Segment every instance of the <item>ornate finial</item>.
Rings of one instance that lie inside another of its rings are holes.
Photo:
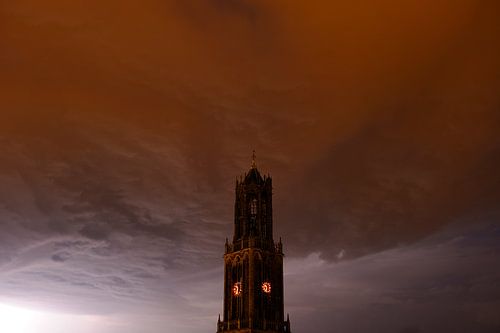
[[[252,169],[255,169],[256,167],[256,157],[255,150],[253,150],[252,159],[252,166],[251,164]]]

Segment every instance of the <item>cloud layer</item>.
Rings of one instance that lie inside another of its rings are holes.
[[[498,306],[493,299],[481,299],[484,289],[496,296],[499,287],[490,281],[496,272],[481,272],[476,264],[494,262],[499,257],[494,242],[463,244],[482,230],[485,215],[490,239],[498,239],[496,225],[499,199],[500,91],[497,3],[493,1],[409,1],[404,4],[389,0],[373,4],[278,1],[215,0],[200,2],[170,0],[83,2],[21,0],[0,5],[0,101],[0,293],[6,301],[37,305],[62,311],[112,316],[141,312],[136,322],[148,321],[139,308],[159,317],[151,332],[162,325],[178,332],[198,331],[213,319],[221,304],[221,261],[224,238],[232,233],[233,179],[248,169],[251,150],[257,149],[259,169],[274,176],[276,237],[283,236],[292,272],[294,266],[313,264],[312,271],[287,274],[289,304],[298,320],[298,331],[308,332],[308,324],[364,332],[373,321],[368,318],[388,318],[378,331],[411,332],[445,330],[432,315],[426,322],[417,322],[411,313],[424,313],[429,301],[437,299],[445,310],[468,313],[454,326],[489,331],[499,327],[486,310]],[[307,280],[317,279],[324,296],[307,297]],[[405,266],[407,261],[420,262],[432,257],[434,261],[421,263],[422,275]],[[354,295],[361,284],[374,289],[365,295]],[[388,320],[399,310],[408,323]],[[462,241],[451,242],[447,233],[461,233]],[[395,281],[393,272],[408,271],[410,275]],[[333,310],[340,311],[334,325],[328,321]],[[366,314],[366,322],[352,319]],[[465,300],[457,310],[455,299]],[[339,306],[354,298],[348,307]]]

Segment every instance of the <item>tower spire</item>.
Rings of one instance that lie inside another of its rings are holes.
[[[224,301],[223,314],[217,323],[217,333],[240,333],[249,332],[290,333],[289,317],[284,317],[283,255],[282,242],[275,243],[273,236],[272,193],[272,181],[271,177],[262,178],[256,166],[255,149],[252,153],[251,168],[236,185],[235,192],[234,215],[234,228],[233,239],[231,243],[226,239],[224,255]]]

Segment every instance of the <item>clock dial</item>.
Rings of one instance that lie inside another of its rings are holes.
[[[241,282],[236,282],[233,286],[233,294],[236,296],[240,296],[242,292],[242,286]]]
[[[263,292],[268,294],[271,293],[271,283],[269,282],[263,282],[262,284],[262,288]]]

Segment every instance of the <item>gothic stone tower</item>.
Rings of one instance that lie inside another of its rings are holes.
[[[236,187],[234,233],[232,244],[226,240],[224,259],[224,304],[223,321],[219,318],[217,326],[217,333],[290,333],[290,322],[288,316],[285,322],[284,317],[283,276],[283,256],[281,239],[277,244],[273,239],[272,198],[272,177],[262,177],[256,167],[254,154],[251,168],[245,176],[236,181]]]

